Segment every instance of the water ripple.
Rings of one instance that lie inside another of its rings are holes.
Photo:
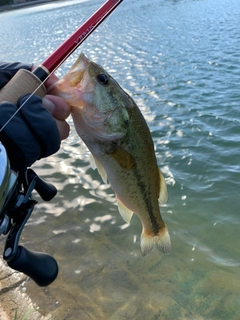
[[[153,137],[158,164],[162,170],[168,186],[169,200],[161,209],[161,213],[168,226],[172,241],[172,254],[166,257],[154,251],[150,258],[142,259],[139,250],[141,224],[135,215],[129,225],[124,223],[118,213],[114,195],[109,185],[102,184],[101,177],[90,167],[88,151],[76,134],[70,118],[71,133],[59,152],[45,160],[38,161],[33,167],[40,176],[57,187],[59,194],[49,203],[44,202],[36,195],[39,203],[28,224],[23,240],[34,247],[40,243],[44,251],[54,253],[61,264],[60,285],[49,289],[49,293],[36,298],[42,309],[48,313],[49,297],[62,302],[53,308],[53,313],[60,309],[61,318],[86,319],[85,309],[88,318],[109,319],[206,319],[233,320],[239,316],[239,235],[240,181],[239,146],[240,138],[239,75],[240,43],[239,4],[237,0],[168,0],[135,0],[122,3],[119,7],[58,70],[58,75],[64,75],[75,60],[81,50],[91,59],[105,67],[134,99],[145,117]],[[1,24],[0,59],[5,60],[40,63],[64,41],[100,4],[100,0],[83,2],[75,1],[57,1],[46,7],[38,7],[0,14]],[[36,292],[29,282],[30,292]]]

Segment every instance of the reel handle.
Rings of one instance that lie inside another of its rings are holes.
[[[34,189],[35,189],[44,201],[49,201],[53,199],[57,193],[57,190],[53,184],[47,183],[36,174],[33,170],[29,168],[27,171],[27,177],[29,182],[35,181]]]
[[[7,261],[9,267],[17,271],[23,272],[25,274],[35,281],[38,286],[47,286],[53,282],[56,278],[58,274],[58,265],[56,261],[53,257],[48,254],[43,253],[35,252],[26,248],[22,246],[18,246],[17,253],[11,261]],[[4,259],[7,260],[7,249],[4,253]]]

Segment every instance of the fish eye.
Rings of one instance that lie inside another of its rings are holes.
[[[109,82],[109,77],[104,73],[100,73],[97,77],[98,82],[103,85],[107,85]]]

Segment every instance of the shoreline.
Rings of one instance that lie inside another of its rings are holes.
[[[35,1],[28,2],[16,4],[4,5],[0,6],[0,12],[4,12],[8,11],[15,10],[23,8],[32,6],[39,5],[51,2],[59,2],[63,0],[37,0]]]
[[[27,280],[28,282],[28,277],[22,273],[16,271],[8,267],[5,261],[1,257],[0,259],[0,315],[0,319],[3,320],[23,319],[28,320],[47,320],[54,319],[50,314],[44,315],[40,313],[37,306],[33,304],[31,299],[25,291],[25,284]]]

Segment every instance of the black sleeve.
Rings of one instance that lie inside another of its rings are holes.
[[[11,167],[15,170],[19,171],[23,171],[28,167],[29,167],[37,160],[48,156],[56,152],[60,147],[60,142],[61,144],[59,133],[56,122],[50,113],[43,107],[41,98],[33,95],[32,97],[26,96],[19,99],[18,105],[7,102],[0,103],[0,128],[3,127],[10,118],[17,110],[20,105],[24,105],[21,109],[3,129],[0,133],[0,140],[6,149],[10,162]]]
[[[24,64],[19,62],[11,63],[4,62],[0,62],[0,89],[1,89],[6,85],[19,69],[25,69],[31,71],[32,65],[30,64]]]

